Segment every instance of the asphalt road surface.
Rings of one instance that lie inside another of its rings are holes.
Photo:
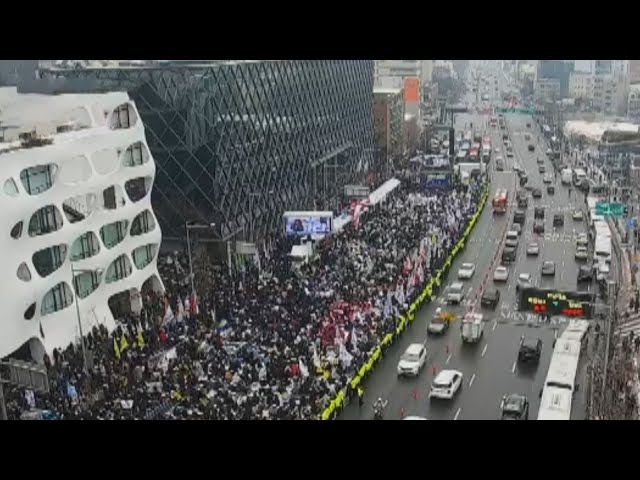
[[[364,407],[359,407],[357,402],[350,402],[340,419],[372,419],[374,399],[381,397],[389,402],[385,410],[385,419],[400,419],[402,415],[416,415],[432,420],[447,420],[498,419],[501,396],[511,393],[526,394],[530,401],[530,419],[536,419],[539,406],[539,395],[548,369],[554,339],[564,326],[562,319],[549,325],[541,323],[538,317],[515,312],[515,286],[518,273],[531,272],[536,285],[575,290],[579,264],[574,260],[574,236],[586,229],[586,222],[572,222],[570,212],[584,206],[584,197],[574,191],[570,199],[567,187],[562,187],[558,176],[555,195],[548,195],[543,187],[543,196],[540,200],[529,199],[529,206],[516,261],[510,267],[509,281],[496,285],[501,292],[500,302],[495,310],[480,308],[479,301],[482,288],[492,283],[493,269],[498,265],[503,235],[511,225],[515,206],[512,202],[506,215],[493,215],[490,200],[478,221],[465,249],[454,262],[445,285],[456,281],[457,271],[462,263],[471,262],[477,266],[473,279],[465,280],[465,299],[462,305],[450,307],[443,303],[444,289],[436,299],[417,312],[415,320],[389,350],[364,385]],[[508,115],[507,123],[516,156],[509,160],[502,151],[506,164],[505,172],[496,172],[491,161],[491,199],[497,188],[507,188],[513,200],[517,179],[513,170],[514,160],[526,169],[531,184],[544,187],[536,162],[537,156],[544,158],[547,171],[554,172],[545,154],[546,147],[539,143],[537,126],[530,116]],[[443,336],[427,335],[427,326],[437,307],[462,315],[473,307],[485,316],[484,337],[477,344],[462,344],[458,319]],[[435,373],[447,368],[463,372],[463,387],[451,401],[428,400],[428,392]],[[416,378],[398,378],[396,372],[398,361],[409,344],[427,342],[428,355],[425,367]],[[535,336],[543,340],[543,354],[538,366],[523,368],[516,362],[521,335]],[[534,206],[545,206],[545,234],[537,237],[532,232]],[[485,125],[488,119],[477,115],[458,115],[456,119],[457,130],[464,128],[464,124]],[[540,274],[542,260],[556,261],[556,277],[543,279]],[[540,257],[526,257],[526,243],[533,239],[540,243]],[[581,396],[582,388],[574,401],[574,418],[584,418],[584,400]],[[486,131],[491,133],[493,146],[503,148],[501,129],[487,127]],[[554,231],[552,224],[553,213],[565,213],[565,226]],[[527,148],[529,143],[535,144],[535,152],[529,152]],[[525,140],[525,133],[531,134],[531,141]]]

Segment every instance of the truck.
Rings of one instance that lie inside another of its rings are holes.
[[[464,317],[461,324],[461,338],[464,343],[477,343],[482,337],[484,328],[483,315],[475,312],[467,312]]]
[[[496,194],[492,201],[493,213],[503,214],[506,213],[507,207],[508,195],[508,191],[505,189],[499,189]]]

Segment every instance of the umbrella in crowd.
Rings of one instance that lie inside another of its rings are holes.
[[[398,315],[411,304],[431,275],[439,269],[473,215],[481,195],[480,185],[459,186],[449,191],[427,193],[405,181],[383,203],[360,213],[359,229],[348,226],[340,233],[318,243],[314,260],[294,269],[287,258],[293,241],[281,238],[260,256],[261,272],[251,265],[233,278],[201,257],[194,261],[195,282],[199,295],[191,295],[187,257],[178,253],[162,257],[157,262],[167,292],[160,294],[143,290],[143,309],[119,319],[117,330],[110,332],[103,326],[94,327],[86,338],[90,371],[83,372],[82,350],[75,344],[44,358],[50,377],[50,394],[7,388],[7,408],[10,418],[25,417],[25,412],[44,411],[62,419],[315,419],[385,335],[395,331]]]

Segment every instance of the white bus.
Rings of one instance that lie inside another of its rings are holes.
[[[572,392],[566,389],[551,387],[545,387],[542,395],[537,420],[570,420],[571,415],[572,397]]]
[[[573,178],[573,173],[571,169],[567,168],[562,170],[561,175],[561,183],[564,185],[571,185]]]
[[[581,343],[567,338],[560,338],[555,345],[541,397],[541,402],[538,414],[538,420],[570,420],[573,396],[578,388],[575,382],[577,374],[581,348]]]
[[[602,238],[596,237],[595,245],[594,250],[594,258],[600,262],[603,262],[609,264],[611,263],[611,238]]]
[[[573,170],[573,181],[576,186],[581,184],[583,180],[586,180],[587,178],[586,172],[581,168],[577,168]]]
[[[595,239],[594,256],[596,260],[608,263],[612,262],[611,261],[612,246],[611,241],[611,232],[608,223],[603,220],[593,221],[593,227],[595,231]]]
[[[589,215],[588,219],[591,224],[595,227],[595,222],[600,221],[605,222],[605,217],[600,215],[596,215],[596,205],[600,200],[599,198],[592,196],[587,196],[588,215]]]

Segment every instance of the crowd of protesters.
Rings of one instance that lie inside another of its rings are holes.
[[[50,393],[41,394],[15,389],[7,392],[9,418],[19,418],[29,411],[45,411],[54,418],[71,419],[306,419],[315,418],[338,392],[384,335],[395,331],[398,314],[406,309],[433,273],[438,270],[475,212],[481,195],[480,183],[427,193],[411,182],[404,182],[382,202],[364,212],[340,233],[316,242],[314,258],[300,265],[293,265],[288,255],[293,239],[281,239],[254,265],[248,265],[231,278],[227,269],[210,264],[203,255],[194,259],[194,281],[198,296],[192,297],[187,256],[177,253],[159,258],[158,264],[166,293],[142,292],[142,311],[118,319],[119,326],[111,333],[103,326],[95,327],[86,338],[87,369],[78,344],[53,353],[53,358],[45,357],[50,379]]]

